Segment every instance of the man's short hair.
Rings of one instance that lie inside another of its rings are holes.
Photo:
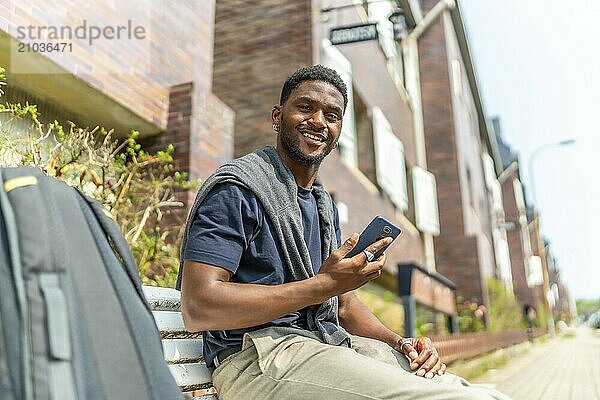
[[[312,80],[317,81],[323,81],[331,84],[342,94],[344,101],[344,112],[348,101],[346,85],[336,71],[330,68],[320,65],[313,65],[311,66],[303,67],[299,69],[286,79],[282,88],[280,100],[280,105],[283,105],[288,98],[292,90],[296,88],[304,81],[308,81]]]

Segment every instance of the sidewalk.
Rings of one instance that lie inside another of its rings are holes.
[[[473,383],[479,383],[493,387],[513,398],[513,400],[577,400],[581,399],[590,400],[600,400],[600,330],[594,331],[588,328],[583,327],[576,329],[574,337],[559,337],[541,344],[531,346],[524,354],[514,357],[504,366],[496,370],[492,370],[477,379],[473,379]]]

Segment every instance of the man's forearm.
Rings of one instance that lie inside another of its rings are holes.
[[[340,296],[340,305],[339,316],[341,325],[351,334],[374,339],[381,341],[393,346],[401,336],[387,328],[358,298],[353,290]]]
[[[297,311],[310,305],[319,304],[330,298],[353,290],[378,276],[385,261],[385,255],[374,261],[367,263],[362,253],[350,258],[345,258],[346,254],[351,250],[358,239],[358,234],[354,234],[329,256],[322,265],[318,274],[308,279],[276,285],[243,284],[230,282],[233,273],[224,268],[187,260],[183,263],[184,270],[182,282],[182,311],[186,328],[192,331],[237,329],[264,324],[289,313]],[[374,253],[389,243],[389,237],[372,244],[371,248]]]
[[[260,325],[311,305],[321,303],[331,296],[327,296],[328,290],[326,281],[321,275],[305,280],[277,285],[242,284],[224,281],[216,282],[202,286],[202,295],[187,296],[186,291],[194,288],[185,288],[182,292],[182,304],[184,320],[188,330],[193,331],[236,329]]]

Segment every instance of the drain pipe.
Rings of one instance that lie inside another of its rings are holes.
[[[441,13],[447,9],[451,10],[455,8],[456,4],[455,0],[441,0],[431,9],[415,27],[408,35],[416,39],[418,39],[421,35],[429,26],[433,21],[439,17]]]

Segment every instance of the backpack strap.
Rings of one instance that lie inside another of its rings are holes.
[[[9,263],[15,290],[17,307],[17,311],[19,316],[19,335],[20,339],[18,347],[21,351],[19,359],[15,361],[20,364],[20,373],[17,379],[20,379],[20,387],[16,388],[17,397],[22,396],[23,399],[32,399],[31,367],[29,361],[31,356],[30,337],[29,331],[25,322],[28,317],[28,307],[26,299],[25,287],[22,272],[20,254],[18,243],[18,234],[15,216],[6,192],[12,187],[6,184],[11,181],[5,182],[4,176],[6,169],[0,167],[0,210],[3,218],[9,257]]]
[[[129,246],[116,222],[111,218],[107,212],[99,202],[84,195],[80,191],[75,191],[79,194],[78,199],[82,207],[90,208],[110,242],[111,246],[116,253],[127,274],[141,298],[145,300],[140,280],[138,274],[138,268]],[[145,306],[151,311],[150,306],[144,301]],[[88,216],[85,212],[86,219]]]
[[[14,391],[21,386],[21,368],[8,368],[8,360],[14,360],[15,365],[21,360],[19,343],[20,326],[21,328],[20,317],[12,276],[9,259],[8,243],[6,239],[1,208],[0,209],[0,275],[3,277],[0,281],[0,385],[0,391],[7,400],[14,400],[18,393]]]

